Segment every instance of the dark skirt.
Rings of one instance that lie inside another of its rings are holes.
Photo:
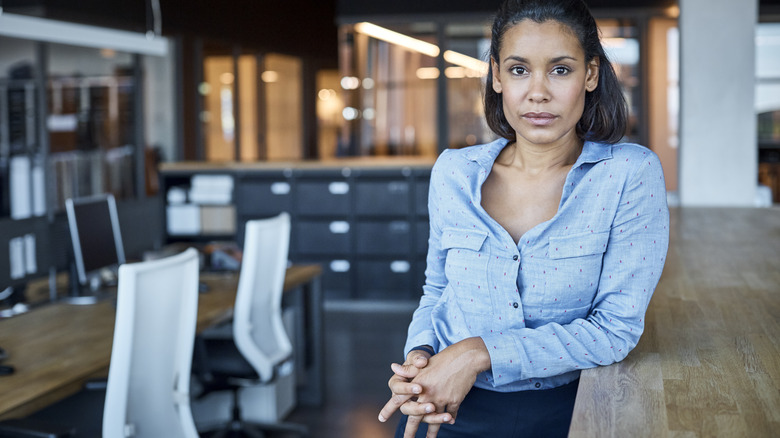
[[[454,425],[444,424],[439,431],[437,438],[482,438],[486,437],[511,438],[541,437],[545,438],[566,437],[570,426],[579,379],[566,385],[548,390],[534,390],[504,393],[477,388],[472,388],[460,406]],[[403,438],[407,417],[403,416],[396,431],[395,438]],[[423,423],[418,430],[415,438],[425,438],[428,425]]]

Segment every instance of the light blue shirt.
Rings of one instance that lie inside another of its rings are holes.
[[[405,353],[417,345],[431,345],[437,352],[465,338],[480,336],[490,353],[492,368],[478,376],[475,386],[502,392],[556,387],[574,381],[583,369],[620,362],[637,343],[643,331],[645,313],[664,266],[668,245],[669,219],[664,178],[659,158],[650,150],[635,144],[607,144],[587,142],[567,176],[556,216],[524,233],[519,243],[481,207],[481,189],[507,139],[500,139],[492,143],[443,152],[432,169],[429,196],[430,232],[425,284],[422,298],[410,324]]]

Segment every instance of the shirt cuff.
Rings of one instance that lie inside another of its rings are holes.
[[[422,345],[428,345],[432,347],[435,353],[439,351],[439,343],[437,338],[433,330],[426,330],[418,334],[408,338],[404,348],[404,359],[408,355],[412,348]]]
[[[519,380],[523,364],[519,362],[516,346],[511,336],[493,333],[481,336],[490,356],[492,380],[490,383],[495,387],[501,386]]]

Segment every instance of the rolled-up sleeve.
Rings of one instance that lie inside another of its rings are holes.
[[[415,311],[408,329],[407,341],[404,350],[405,357],[413,347],[424,345],[430,345],[435,351],[439,351],[439,342],[435,333],[431,316],[432,310],[439,300],[447,283],[445,272],[445,267],[446,252],[442,249],[441,240],[442,233],[439,218],[441,205],[440,188],[445,182],[441,175],[441,161],[449,150],[445,150],[437,161],[432,170],[428,194],[429,230],[428,250],[426,259],[425,282],[423,286],[423,293],[418,307]]]

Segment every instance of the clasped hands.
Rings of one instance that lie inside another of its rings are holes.
[[[490,368],[490,357],[481,338],[468,338],[446,348],[432,357],[426,352],[415,350],[409,353],[403,365],[392,363],[391,368],[394,374],[387,382],[393,395],[379,413],[379,420],[384,422],[397,410],[408,416],[404,438],[413,438],[421,422],[428,423],[427,438],[435,438],[442,424],[454,424],[460,404],[472,387],[479,373]]]

